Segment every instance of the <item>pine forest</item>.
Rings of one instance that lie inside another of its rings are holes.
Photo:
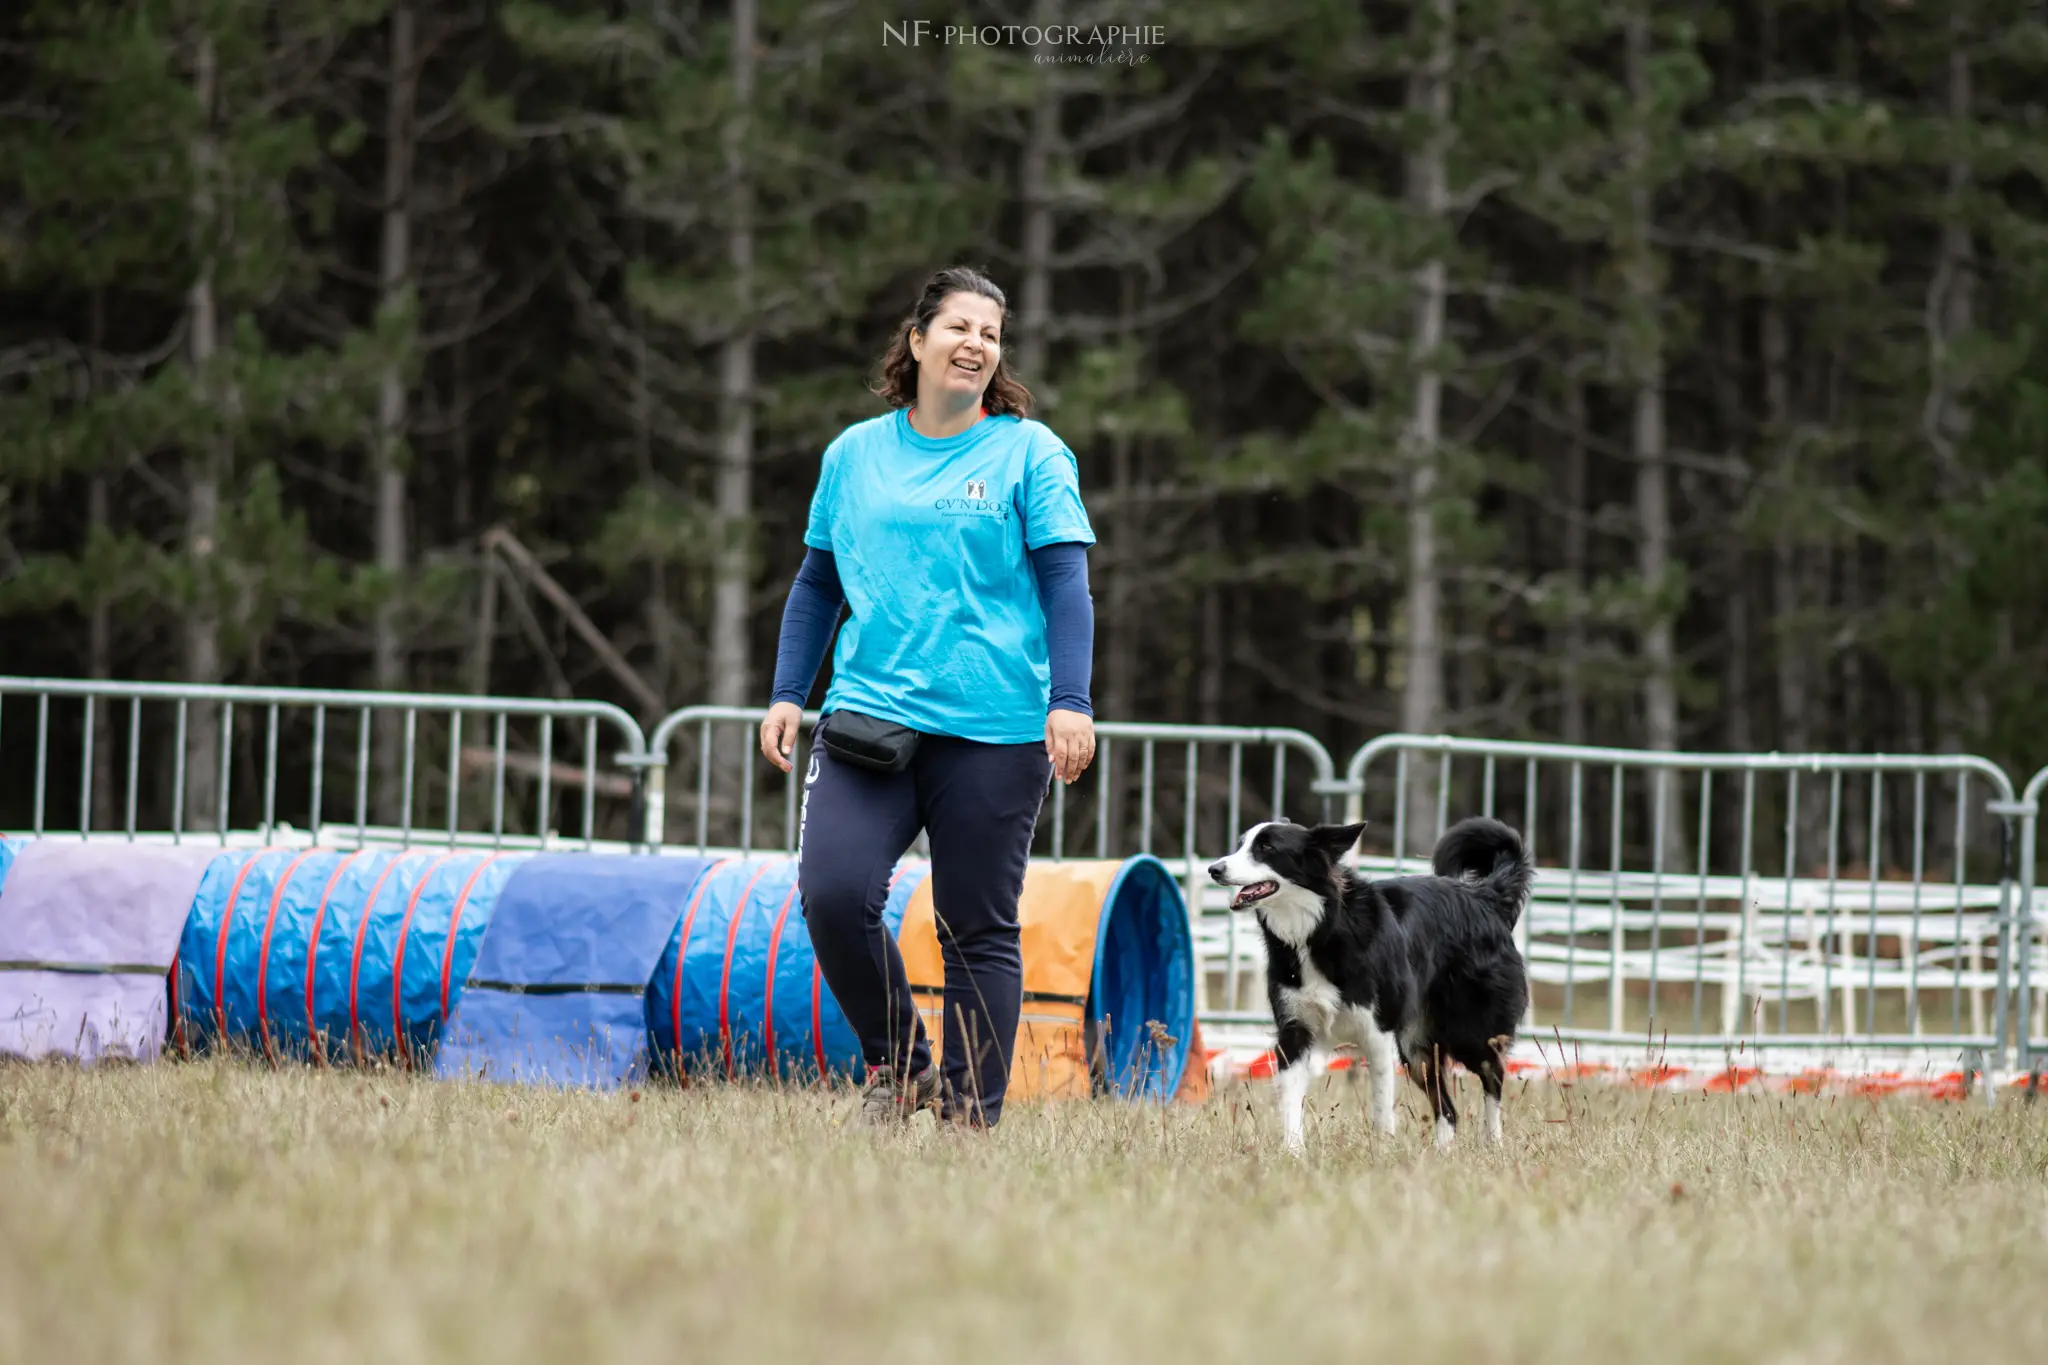
[[[1662,749],[1980,754],[2025,778],[2048,757],[2048,15],[2034,0],[1261,0],[1036,0],[1017,8],[820,0],[22,0],[0,30],[0,674],[607,699],[651,724],[690,703],[763,707],[821,450],[844,425],[878,412],[876,361],[934,267],[976,264],[1008,292],[1007,358],[1078,462],[1091,518],[1097,719],[1299,727],[1340,755],[1389,730]]]

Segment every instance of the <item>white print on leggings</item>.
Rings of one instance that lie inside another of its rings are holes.
[[[814,748],[810,756],[804,783],[804,789],[800,807],[800,814],[796,851],[800,858],[803,848],[803,843],[807,827],[809,806],[812,790],[820,774],[820,757],[818,751]]]

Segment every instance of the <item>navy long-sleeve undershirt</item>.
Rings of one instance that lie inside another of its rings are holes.
[[[1043,546],[1029,554],[1046,620],[1050,689],[1049,709],[1069,710],[1093,717],[1090,697],[1094,616],[1087,575],[1087,547],[1075,541]],[[832,553],[810,546],[789,591],[782,620],[771,702],[806,703],[844,604],[844,592]]]

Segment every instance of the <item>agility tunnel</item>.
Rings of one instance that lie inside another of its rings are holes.
[[[31,1056],[154,1058],[232,1048],[281,1062],[345,1063],[393,1057],[442,1075],[605,1087],[655,1074],[809,1080],[862,1074],[860,1046],[815,963],[793,856],[695,857],[143,844],[110,841],[0,840],[0,1052]],[[1196,1098],[1206,1087],[1194,1025],[1195,956],[1180,888],[1156,858],[1032,864],[1020,904],[1025,993],[1011,1082],[1016,1097]],[[927,1033],[943,1049],[943,964],[929,863],[907,859],[894,869],[884,919],[900,946]]]
[[[1154,857],[1030,864],[1019,909],[1024,967],[1024,999],[1011,1075],[1011,1097],[1084,1097],[1100,1090],[1126,1098],[1169,1099],[1180,1093],[1194,1043],[1194,960],[1185,902],[1170,872]],[[863,1067],[858,1041],[818,970],[803,921],[796,858],[777,855],[725,861],[706,871],[655,970],[647,997],[647,1029],[658,1065],[683,1076],[859,1077]],[[944,971],[928,862],[906,860],[895,869],[883,918],[904,955],[907,975],[936,1052],[941,1045]]]
[[[1024,995],[1012,1066],[1010,1095],[1077,1099],[1098,1092],[1128,1099],[1169,1100],[1181,1094],[1195,1043],[1195,962],[1185,900],[1169,870],[1155,857],[1140,855],[1121,860],[1034,862],[1029,866],[1019,912],[1024,970]],[[943,1008],[944,968],[933,897],[927,884],[911,897],[898,941],[926,1029],[936,1042]]]
[[[169,991],[174,1043],[182,1053],[226,1045],[246,1046],[270,1058],[339,1062],[388,1055],[415,1062],[432,1050],[468,978],[498,900],[512,876],[532,855],[424,850],[270,849],[221,851],[211,860],[189,906]]]
[[[0,1053],[31,1060],[65,1056],[83,1061],[155,1059],[161,1052],[166,1028],[165,983],[194,895],[215,851],[173,846],[110,846],[65,841],[0,841],[0,1030]]]
[[[655,967],[646,1003],[645,1024],[659,1069],[678,1079],[711,1073],[728,1078],[765,1074],[790,1079],[858,1075],[864,1070],[858,1040],[818,969],[804,922],[795,856],[771,855],[721,860],[704,872]],[[929,865],[914,860],[898,865],[892,876],[883,919],[892,934],[900,927],[912,892],[924,882]]]
[[[714,860],[706,858],[600,857],[573,853],[533,857],[511,878],[499,897],[461,998],[450,1014],[434,1060],[437,1076],[609,1088],[646,1077],[650,1060],[645,997],[665,949]]]

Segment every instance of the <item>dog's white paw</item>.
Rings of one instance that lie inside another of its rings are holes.
[[[1438,1151],[1448,1150],[1454,1145],[1456,1137],[1456,1126],[1446,1118],[1438,1117],[1435,1127],[1435,1146]]]

